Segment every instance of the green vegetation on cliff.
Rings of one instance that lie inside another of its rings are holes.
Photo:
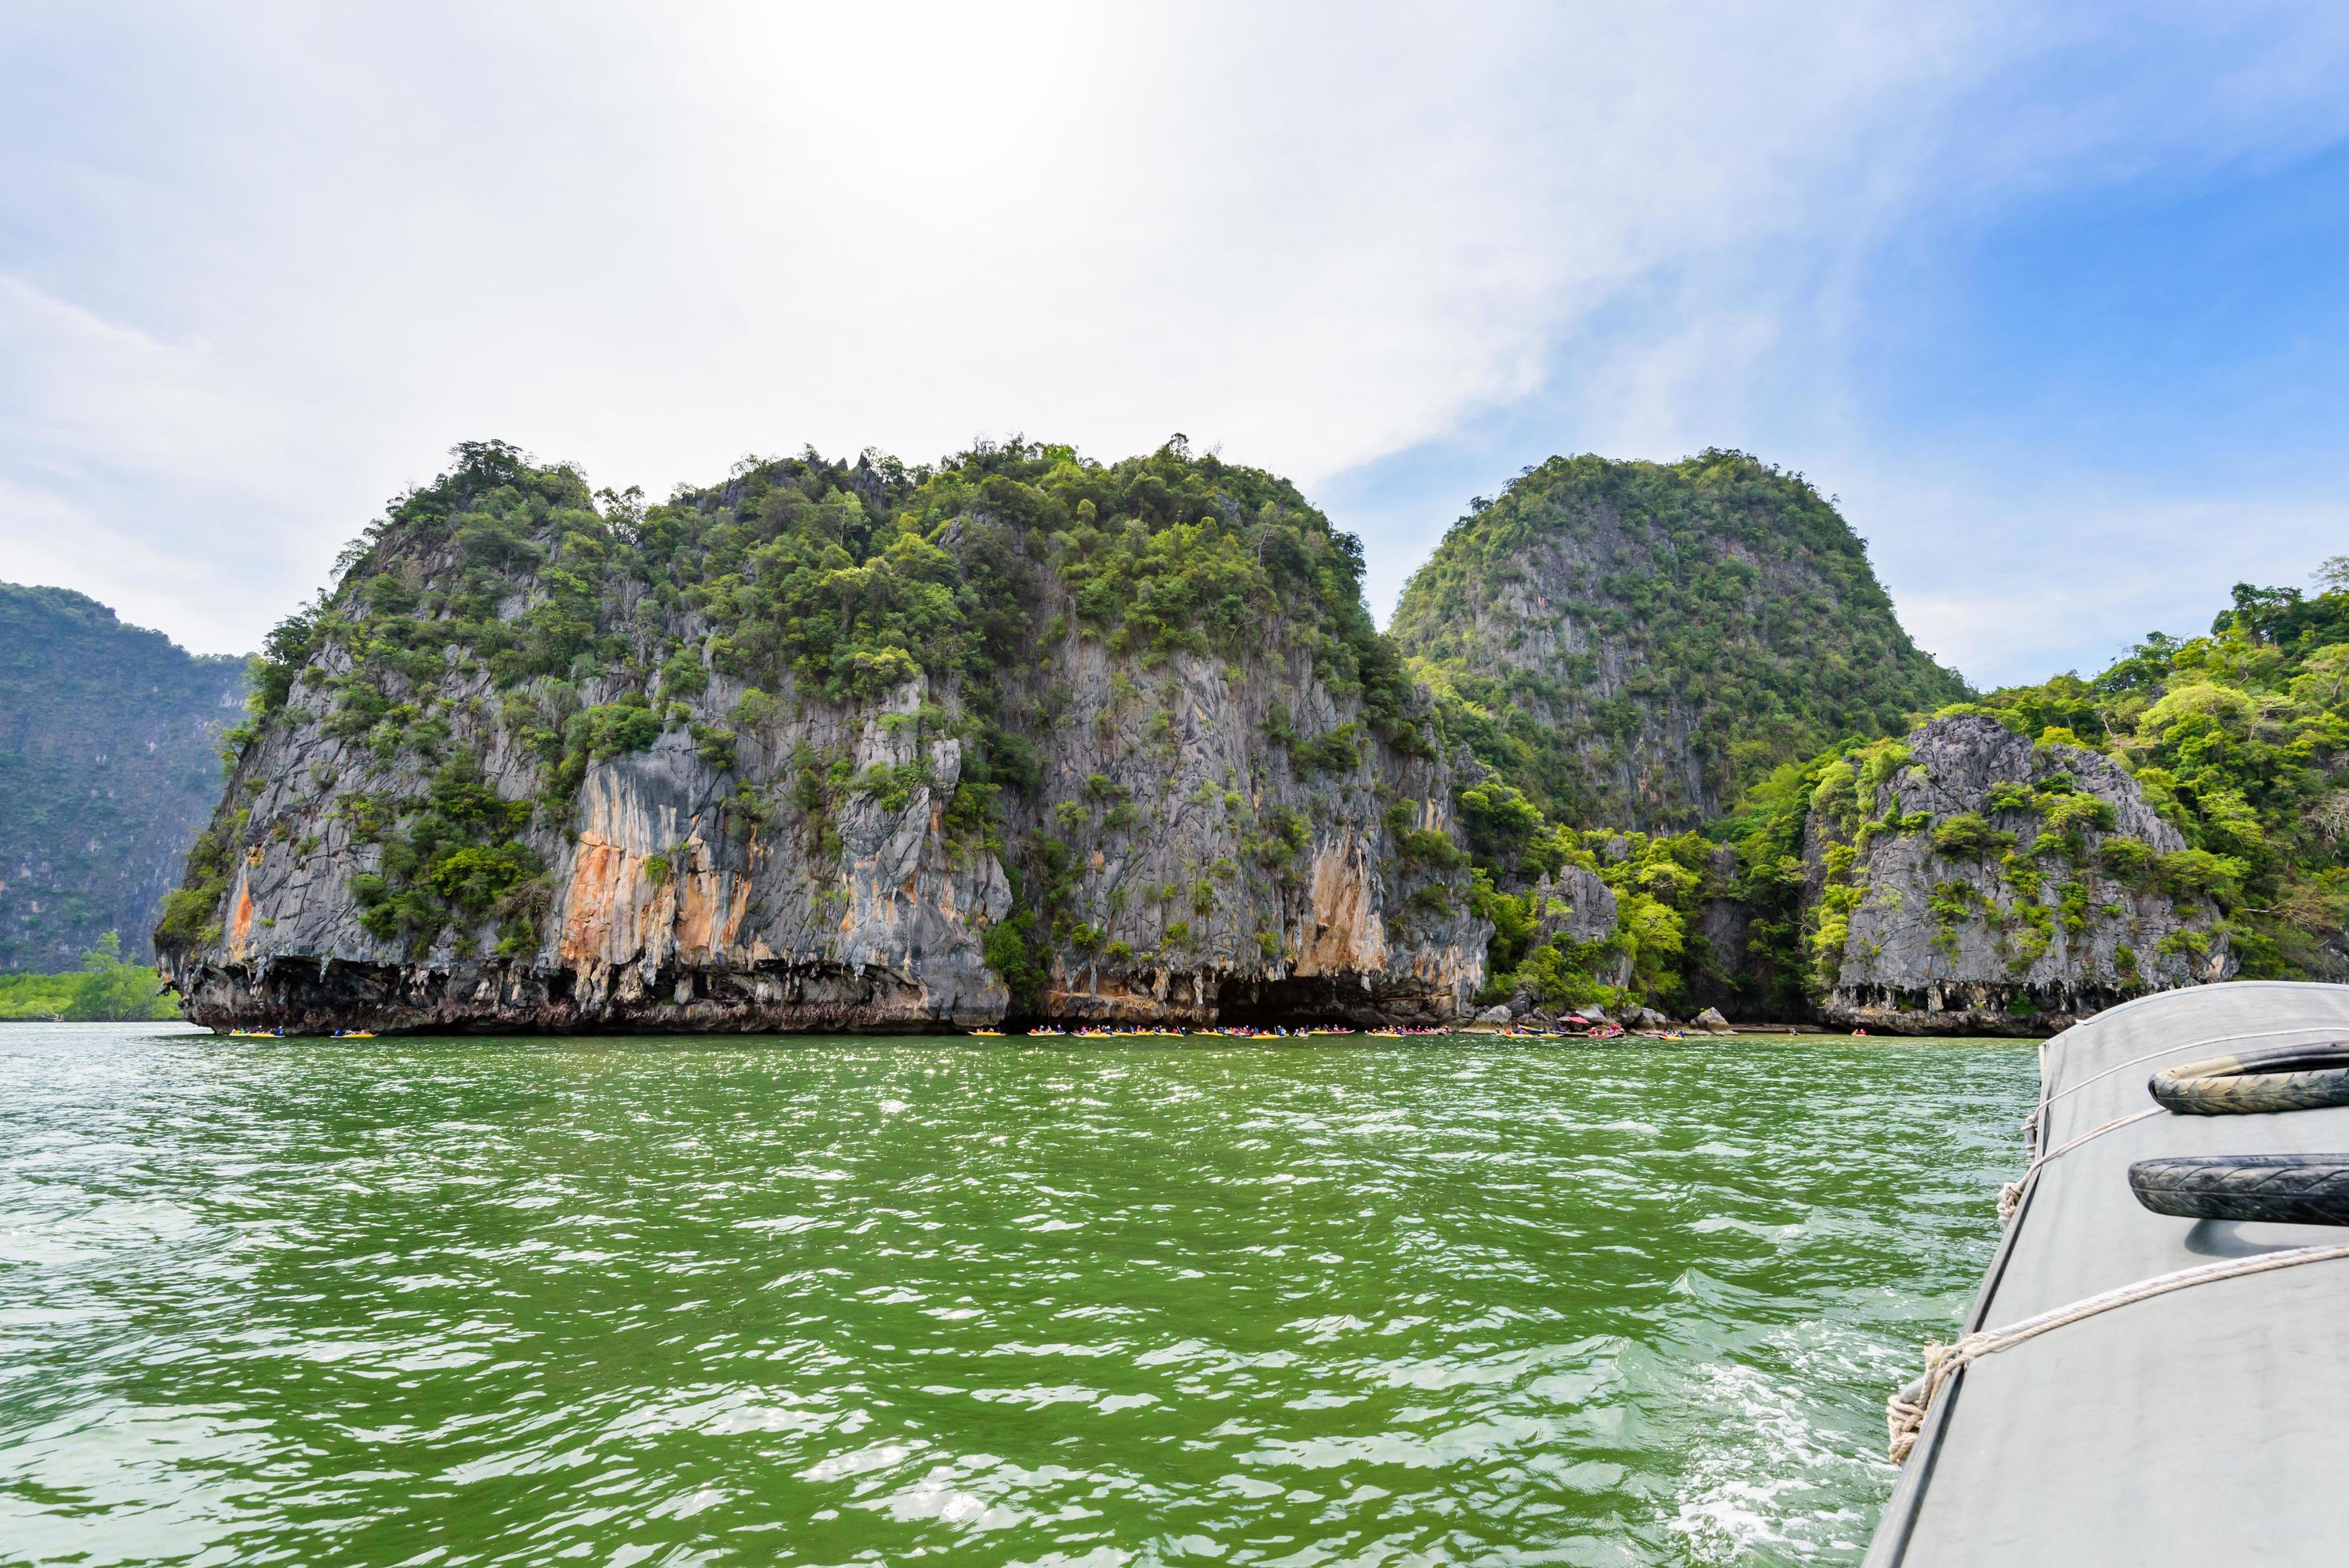
[[[1475,907],[1493,926],[1483,999],[1505,1002],[1523,994],[1539,1007],[1650,1006],[1667,1010],[1683,1006],[1705,954],[1693,925],[1698,906],[1706,895],[1713,846],[1694,831],[1656,836],[1632,830],[1579,830],[1550,820],[1524,792],[1496,777],[1479,780],[1458,795],[1473,860]],[[1570,867],[1602,882],[1616,903],[1612,930],[1582,936],[1547,927],[1547,886]]]
[[[1868,820],[1859,805],[1908,758],[1899,740],[1847,741],[1757,782],[1736,810],[1707,830],[1738,851],[1735,892],[1750,924],[1739,995],[1751,1006],[1800,1013],[1830,986],[1857,890],[1847,878],[1852,854],[1876,832],[1920,830],[1949,862],[1991,870],[2013,897],[2003,918],[2011,965],[2027,968],[2061,928],[2083,926],[2087,868],[2123,886],[2178,902],[2214,900],[2245,975],[2349,979],[2349,562],[2335,562],[2320,593],[2240,585],[2208,635],[2184,638],[2154,633],[2098,676],[2060,676],[2039,685],[2002,688],[1940,711],[1984,715],[2040,746],[2083,746],[2115,761],[2188,846],[2167,853],[2113,828],[2110,807],[2054,777],[2037,788],[1993,788],[1982,811],[1952,813],[1926,825]],[[1956,878],[1938,885],[1927,912],[1947,941],[1960,922],[1984,913],[1970,889]],[[1806,890],[1803,857],[1806,823],[1831,826],[1844,841],[1826,848],[1822,888]],[[2127,973],[2162,955],[2122,949],[2116,957]],[[2206,934],[2188,929],[2167,940],[2194,944]]]
[[[1736,451],[1712,450],[1673,464],[1554,457],[1460,520],[1404,590],[1392,629],[1416,673],[1445,696],[1452,731],[1553,816],[1576,823],[1690,829],[1716,815],[1754,780],[1839,738],[1898,733],[1915,716],[1966,696],[1962,683],[1910,643],[1849,526],[1806,481]]]
[[[2349,791],[2342,775],[2349,761],[2349,559],[2334,558],[2315,593],[2239,584],[2208,635],[2181,639],[2155,633],[2093,680],[2065,674],[2040,685],[1994,690],[1970,706],[2032,739],[2076,742],[2106,754],[2131,773],[2155,810],[2182,831],[2189,849],[2161,862],[2120,869],[2218,900],[2246,976],[2349,976]]]
[[[71,965],[110,930],[132,933],[133,952],[143,956],[159,903],[179,877],[181,857],[219,796],[221,735],[235,717],[244,682],[242,659],[192,657],[159,633],[124,625],[109,609],[80,594],[59,589],[0,584],[0,970],[56,970]]]
[[[871,707],[923,681],[918,707],[883,722],[960,744],[957,782],[942,819],[951,839],[1003,852],[1004,793],[1034,790],[1040,696],[1009,713],[1011,677],[1063,638],[1092,638],[1143,680],[1179,653],[1241,666],[1271,646],[1308,652],[1319,687],[1362,716],[1321,733],[1286,736],[1299,769],[1352,770],[1366,730],[1402,752],[1429,753],[1435,740],[1399,658],[1361,604],[1360,547],[1276,476],[1193,453],[1179,436],[1151,455],[1103,465],[1062,446],[984,443],[932,469],[870,453],[846,463],[815,454],[742,464],[725,482],[649,503],[638,493],[594,492],[573,469],[539,465],[498,441],[461,445],[449,473],[404,497],[346,553],[338,583],[267,638],[243,746],[297,708],[404,782],[388,789],[321,778],[356,842],[380,847],[379,864],[352,882],[367,931],[425,951],[445,932],[496,923],[500,944],[519,949],[552,894],[528,831],[568,821],[591,762],[626,756],[682,731],[706,761],[730,771],[741,748],[811,706]],[[837,860],[839,810],[860,794],[897,810],[929,777],[920,761],[857,773],[844,753],[792,757],[781,791],[744,780],[727,830],[750,831],[784,815],[821,859]],[[199,844],[160,934],[176,949],[218,940],[246,823],[233,798]],[[512,801],[482,782],[492,739],[527,758],[533,799]],[[1102,831],[1140,832],[1133,809],[1108,800],[1060,803]],[[1268,857],[1294,860],[1292,839],[1269,817],[1261,834]],[[1031,891],[1049,892],[1053,871],[1041,851],[1024,856]],[[740,697],[715,715],[698,702],[721,678]],[[989,948],[1009,980],[1028,978],[1000,937]],[[1043,908],[1056,939],[1081,928]]]
[[[521,954],[541,933],[591,765],[647,750],[696,755],[722,776],[708,835],[796,842],[821,907],[861,802],[899,812],[955,758],[936,817],[952,865],[1000,861],[1013,904],[978,943],[985,963],[1025,1006],[1066,965],[1131,975],[1282,956],[1283,934],[1244,923],[1211,953],[1204,934],[1245,885],[1302,889],[1339,798],[1378,844],[1384,933],[1397,942],[1471,912],[1490,924],[1485,998],[1800,1013],[1830,988],[1867,892],[1853,866],[1880,835],[1914,835],[1948,866],[1923,914],[1950,944],[1994,892],[1998,958],[2019,974],[2088,923],[2091,872],[2148,900],[2216,900],[2248,974],[2349,974],[2349,791],[2336,787],[2349,735],[2349,593],[2243,589],[2208,637],[2150,637],[2107,672],[1974,696],[1908,642],[1848,526],[1804,480],[1728,451],[1667,465],[1553,459],[1460,522],[1407,591],[1390,642],[1363,610],[1360,547],[1277,477],[1193,454],[1179,438],[1150,455],[1103,465],[1057,445],[984,443],[934,468],[815,455],[741,464],[724,482],[648,503],[491,441],[460,447],[450,473],[399,500],[347,555],[336,587],[268,638],[240,743],[305,721],[349,748],[307,782],[328,825],[247,820],[260,781],[242,776],[193,850],[158,935],[174,950],[222,942],[233,885],[264,843],[343,834],[363,852],[345,872],[360,927],[422,954],[444,937]],[[1879,814],[1914,722],[1934,713],[1982,713],[2034,742],[2080,744],[2114,759],[2188,845],[2167,852],[2115,827],[2113,804],[2066,786],[2054,761],[1972,810]],[[1137,799],[1136,758],[1176,756],[1186,672],[1278,679],[1269,648],[1300,651],[1338,707],[1261,704],[1245,729],[1280,758],[1281,798],[1238,776],[1187,781],[1181,801]],[[1195,862],[1093,888],[1179,811],[1229,836]],[[1452,761],[1449,813],[1363,771],[1380,748]],[[1057,745],[1080,673],[1105,758],[1069,768]],[[851,738],[868,724],[916,743],[864,767]],[[656,884],[687,863],[679,844],[644,861]]]
[[[1847,523],[1804,480],[1737,452],[1712,450],[1672,465],[1562,457],[1525,471],[1496,500],[1475,502],[1406,588],[1392,629],[1415,676],[1433,686],[1445,744],[1473,753],[1495,777],[1463,791],[1459,805],[1477,856],[1479,909],[1494,924],[1485,995],[1527,995],[1543,1006],[1640,1003],[1668,1009],[1734,990],[1702,934],[1704,905],[1731,895],[1715,834],[1698,833],[1744,791],[1800,766],[1829,745],[1898,733],[1921,714],[1967,695],[1961,682],[1910,644]],[[1569,864],[1599,878],[1618,901],[1614,934],[1588,943],[1542,931],[1540,882]],[[1748,1000],[1784,1009],[1800,1006],[1798,978],[1750,987]]]
[[[2332,563],[2321,592],[2241,586],[2205,637],[2150,636],[2106,671],[1948,702],[1955,682],[1881,627],[1848,631],[1815,599],[1796,637],[1732,657],[1756,539],[1749,526],[1776,506],[1790,521],[1777,546],[1803,552],[1842,598],[1892,624],[1855,539],[1806,487],[1732,455],[1713,454],[1669,469],[1577,459],[1536,469],[1519,505],[1506,497],[1463,522],[1407,595],[1396,626],[1439,691],[1442,727],[1499,773],[1459,799],[1477,859],[1479,908],[1494,924],[1486,995],[1528,993],[1543,1002],[1646,1001],[1669,1007],[1703,992],[1736,1010],[1801,1016],[1834,985],[1863,887],[1851,870],[1875,836],[1922,832],[1943,862],[1988,873],[1938,882],[1924,913],[1950,950],[1966,921],[1987,922],[2009,974],[2025,974],[2062,932],[2080,935],[2100,912],[2085,903],[2094,877],[2186,911],[2212,899],[2225,921],[2172,931],[2159,952],[2115,954],[2124,979],[2165,960],[2195,963],[2223,934],[2247,975],[2349,978],[2349,561]],[[1543,640],[1516,598],[1547,599],[1604,628],[1611,607],[1634,605],[1659,628],[1625,645],[1650,693],[1670,692],[1742,797],[1696,834],[1653,836],[1611,829],[1636,817],[1635,802],[1609,793],[1575,723],[1572,682],[1599,673],[1579,653],[1526,661],[1506,653]],[[1980,811],[1878,820],[1868,804],[1909,759],[1899,736],[1928,714],[1984,714],[2033,742],[2083,745],[2116,763],[2188,846],[2168,853],[2115,828],[2111,805],[2069,785],[2056,764],[2039,785],[1996,790]],[[1629,485],[1677,544],[1642,583],[1602,580],[1598,603],[1567,595],[1545,532],[1586,533],[1626,504],[1611,485]],[[1615,935],[1588,944],[1537,933],[1537,883],[1569,862],[1602,878],[1622,906]],[[1684,536],[1692,515],[1737,516],[1736,506],[1680,494],[1722,485],[1743,498],[1744,521],[1711,534],[1741,542],[1721,557]],[[1733,910],[1743,944],[1735,954],[1708,952],[1702,934],[1707,905]],[[1827,832],[1806,868],[1806,829]],[[1974,883],[1999,888],[2000,906],[1986,909]],[[1872,687],[1856,666],[1867,659],[1885,666]]]
[[[1392,725],[1409,696],[1402,670],[1360,603],[1360,542],[1333,530],[1284,480],[1190,454],[1179,438],[1149,457],[1102,466],[1060,446],[984,444],[933,470],[868,454],[851,466],[808,455],[744,466],[729,482],[647,507],[636,493],[592,495],[574,469],[536,467],[502,442],[463,444],[450,473],[402,499],[347,556],[337,589],[271,634],[262,665],[258,715],[283,706],[303,665],[329,643],[347,650],[352,668],[329,682],[342,728],[391,744],[431,738],[399,697],[437,675],[452,650],[507,690],[537,676],[586,683],[617,672],[653,717],[603,733],[637,746],[661,732],[652,698],[704,684],[703,662],[773,687],[785,680],[832,701],[884,696],[916,673],[984,678],[1024,630],[1019,612],[1037,565],[1052,566],[1073,592],[1080,624],[1149,661],[1176,649],[1237,656],[1270,620],[1308,615],[1317,659]],[[636,615],[608,594],[638,583],[660,616]],[[527,581],[532,600],[514,616],[501,613],[502,597]],[[593,745],[593,721],[563,738],[566,751]]]

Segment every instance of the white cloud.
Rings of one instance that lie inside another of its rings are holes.
[[[2090,676],[2149,632],[2199,634],[2229,603],[2233,582],[2307,588],[2319,563],[2349,536],[2349,502],[2312,502],[2286,497],[2192,497],[2117,500],[2108,496],[2043,490],[2013,498],[1937,495],[1896,481],[1887,497],[1865,502],[1865,510],[1897,509],[1909,525],[1890,547],[1877,550],[1887,579],[1916,585],[1897,596],[1899,610],[1919,643],[1983,686],[2036,681],[2067,666]]]
[[[14,452],[66,459],[102,452],[126,464],[166,468],[192,476],[235,469],[237,455],[268,446],[277,423],[268,411],[221,381],[210,346],[199,340],[171,344],[108,320],[21,279],[0,274],[0,437]]]
[[[201,648],[243,648],[316,585],[337,545],[455,440],[494,434],[649,490],[716,476],[744,451],[883,445],[918,459],[1015,428],[1121,456],[1178,430],[1312,484],[1563,384],[1582,423],[1521,454],[1613,441],[1654,454],[1738,439],[1788,388],[1789,336],[1837,322],[1837,279],[1879,234],[1934,200],[1966,200],[2146,149],[2144,75],[2082,91],[2064,111],[1984,117],[1979,100],[2031,62],[2112,37],[2113,26],[2019,24],[1999,10],[1878,6],[1799,16],[1764,7],[1019,7],[544,6],[17,12],[0,29],[0,347],[10,358],[0,412],[1,542],[112,603],[154,604],[156,621]],[[2275,100],[2234,88],[2165,121],[2166,146],[2220,125],[2208,157],[2278,135]],[[1667,302],[1643,335],[1608,337],[1609,315],[1640,298]],[[86,542],[36,542],[65,515]],[[1423,548],[1457,503],[1427,516]]]

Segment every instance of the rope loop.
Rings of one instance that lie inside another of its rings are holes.
[[[1925,1348],[1926,1369],[1922,1376],[1899,1388],[1887,1401],[1890,1459],[1898,1465],[1909,1455],[1938,1392],[1974,1360],[2109,1310],[2195,1285],[2325,1261],[2349,1259],[2349,1243],[2285,1249],[2207,1264],[2148,1278],[2046,1311],[2002,1327],[1972,1331],[1948,1346],[1930,1342]]]
[[[2002,1225],[2011,1223],[2028,1185],[2046,1164],[2065,1153],[2106,1133],[2162,1113],[2160,1107],[2113,1119],[2032,1160],[2022,1177],[2002,1184],[1998,1200],[1998,1215]]]

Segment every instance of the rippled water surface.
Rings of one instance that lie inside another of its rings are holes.
[[[2033,1052],[2006,1044],[1829,1040],[1531,1046],[1482,1040],[1141,1045],[853,1039],[238,1041],[135,1028],[47,1026],[0,1029],[0,1560],[86,1563],[940,1563],[983,1564],[1856,1562],[1888,1485],[1880,1399],[1962,1305],[1994,1242],[1992,1202],[2036,1082]]]

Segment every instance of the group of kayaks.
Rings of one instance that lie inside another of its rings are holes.
[[[1247,1026],[1191,1029],[1133,1026],[1102,1027],[1087,1026],[1071,1029],[1048,1026],[1018,1032],[1021,1037],[1135,1038],[1228,1037],[1233,1038],[1289,1038],[1363,1035],[1368,1037],[1392,1038],[1446,1036],[1454,1031],[1436,1026],[1355,1028],[1319,1026],[1289,1029],[1285,1027],[1261,1028]],[[1617,1025],[1594,1026],[1586,1031],[1515,1026],[1498,1031],[1499,1037],[1526,1039],[1595,1039],[1618,1037],[1626,1032]],[[266,1030],[233,1028],[230,1038],[284,1038],[283,1027]],[[367,1030],[336,1030],[331,1038],[375,1039],[375,1032]],[[967,1032],[974,1037],[1007,1037],[1006,1030],[978,1027]],[[1665,1037],[1680,1037],[1676,1030]]]
[[[988,1038],[1013,1037],[1030,1038],[1063,1037],[1094,1039],[1216,1037],[1259,1039],[1361,1036],[1376,1038],[1397,1038],[1448,1036],[1455,1031],[1439,1026],[1385,1026],[1364,1029],[1326,1026],[1268,1028],[1246,1026],[1189,1029],[1132,1026],[1082,1026],[1072,1028],[1047,1025],[1019,1032],[981,1027],[967,1031],[971,1037]],[[1585,1037],[1580,1035],[1520,1030],[1505,1031],[1511,1037]]]
[[[229,1037],[244,1038],[285,1038],[285,1030],[280,1027],[267,1030],[240,1028],[229,1030]],[[338,1038],[371,1039],[377,1037],[375,1031],[362,1030],[336,1030],[330,1037]]]
[[[1375,1028],[1365,1031],[1348,1027],[1326,1026],[1258,1028],[1247,1026],[1195,1029],[1152,1027],[1134,1026],[1082,1026],[1073,1028],[1048,1026],[1019,1031],[981,1028],[967,1031],[974,1037],[1006,1037],[1008,1034],[1029,1038],[1065,1037],[1094,1039],[1104,1038],[1179,1038],[1189,1037],[1285,1038],[1364,1034],[1378,1037],[1399,1037],[1409,1035],[1444,1033],[1435,1029],[1399,1029]]]

